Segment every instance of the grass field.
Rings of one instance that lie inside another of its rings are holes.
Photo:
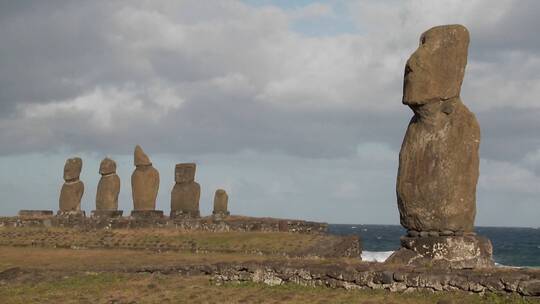
[[[382,290],[359,290],[347,291],[342,289],[318,288],[304,287],[290,284],[272,287],[261,284],[249,283],[230,283],[218,286],[212,282],[210,276],[182,276],[177,274],[139,273],[129,269],[140,268],[146,265],[154,267],[192,263],[214,263],[220,261],[275,260],[286,259],[282,257],[270,257],[236,254],[203,254],[107,249],[77,250],[67,249],[0,247],[0,303],[246,303],[363,303],[367,304],[390,303],[436,303],[442,300],[454,300],[446,303],[540,303],[540,300],[529,300],[518,297],[509,298],[491,295],[484,297],[462,293],[430,293],[416,292],[408,294],[387,292]],[[341,262],[355,263],[354,260],[340,259]],[[316,260],[322,263],[331,263],[333,260]]]

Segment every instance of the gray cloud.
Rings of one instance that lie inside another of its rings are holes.
[[[451,2],[399,1],[345,1],[347,17],[356,22],[357,31],[320,36],[295,32],[293,24],[335,13],[323,5],[290,10],[269,6],[253,7],[237,1],[147,1],[73,1],[13,1],[0,3],[0,132],[1,157],[8,159],[18,154],[39,153],[67,154],[71,152],[127,155],[136,142],[156,153],[172,155],[220,155],[221,159],[251,151],[258,155],[282,155],[290,163],[326,165],[345,159],[340,168],[356,167],[358,147],[366,143],[378,143],[397,153],[412,111],[400,104],[403,68],[406,59],[415,48],[421,32],[439,23],[463,23],[470,29],[472,37],[469,61],[462,96],[464,101],[477,115],[482,127],[481,155],[487,165],[483,171],[490,183],[505,185],[504,170],[490,170],[492,164],[503,164],[523,179],[536,177],[540,170],[538,112],[540,108],[534,97],[540,94],[540,45],[532,30],[540,26],[540,21],[534,14],[540,4],[535,1],[455,1]],[[242,191],[253,194],[261,190],[262,183],[245,182]],[[362,189],[348,197],[332,197],[352,204],[362,198]],[[519,195],[524,190],[516,186],[500,196]],[[495,188],[484,187],[479,197],[492,197]],[[319,188],[299,184],[306,191]],[[392,186],[381,178],[378,185]],[[394,163],[389,159],[386,168],[393,168]],[[284,170],[276,159],[277,170]]]

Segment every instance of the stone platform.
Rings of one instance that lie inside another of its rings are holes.
[[[123,215],[123,211],[121,210],[93,210],[91,213],[91,218],[115,218],[120,217]]]
[[[133,210],[131,213],[131,217],[137,219],[158,219],[163,218],[163,211],[159,210]]]
[[[54,214],[52,210],[21,210],[18,212],[18,216],[24,218],[37,218],[52,217]]]
[[[171,211],[170,216],[170,218],[176,218],[181,219],[186,218],[184,219],[196,218],[200,218],[200,211],[184,211],[179,210],[175,211]]]
[[[402,248],[397,251],[388,258],[386,263],[391,264],[414,266],[460,269],[485,268],[494,266],[492,255],[493,250],[491,243],[487,238],[475,235],[471,234],[460,236],[438,236],[416,237],[404,236],[400,239]]]

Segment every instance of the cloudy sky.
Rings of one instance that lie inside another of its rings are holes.
[[[119,206],[127,213],[132,209],[130,179],[134,144],[141,144],[162,176],[157,206],[168,213],[175,163],[196,161],[198,165],[197,178],[202,188],[201,211],[209,214],[214,190],[220,186],[229,192],[231,212],[235,214],[311,219],[337,223],[395,224],[399,222],[395,194],[395,182],[400,144],[412,112],[401,104],[404,63],[417,46],[420,33],[435,25],[461,22],[470,29],[471,42],[462,99],[477,116],[482,129],[481,174],[478,189],[477,225],[540,226],[540,60],[539,17],[540,1],[443,0],[439,1],[286,1],[255,0],[243,1],[6,1],[0,1],[0,214],[15,214],[20,209],[57,209],[64,159],[77,155],[84,159],[82,178],[87,188],[81,206],[88,212],[94,208],[99,162],[105,155],[115,158],[122,183]]]

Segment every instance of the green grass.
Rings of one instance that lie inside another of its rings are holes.
[[[540,303],[540,300],[528,300],[517,296],[509,297],[498,296],[491,294],[485,296],[473,295],[462,293],[433,293],[427,292],[399,293],[392,293],[382,290],[356,290],[350,291],[320,287],[315,288],[291,284],[276,286],[268,286],[256,283],[230,283],[220,286],[213,285],[207,277],[183,277],[176,275],[142,274],[98,273],[89,273],[55,278],[47,278],[38,282],[31,281],[21,281],[11,282],[6,285],[0,286],[0,298],[2,303],[10,304],[21,303],[129,303],[133,301],[137,303],[307,303],[311,304],[322,303],[361,303],[368,304],[389,303],[419,304],[435,303],[442,299],[452,299],[458,303],[482,304],[487,303],[513,303],[517,304],[534,303]]]

